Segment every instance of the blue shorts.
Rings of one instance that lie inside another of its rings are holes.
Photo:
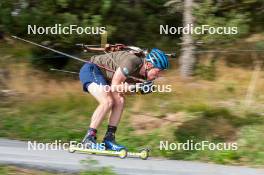
[[[108,85],[108,84],[103,74],[97,65],[92,63],[85,63],[80,70],[79,77],[83,87],[83,91],[88,92],[87,86],[88,87],[93,82],[99,85]]]

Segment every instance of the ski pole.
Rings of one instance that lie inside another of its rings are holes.
[[[40,44],[38,44],[34,42],[27,40],[24,39],[13,35],[14,36],[10,36],[12,37],[19,40],[23,41],[27,43],[29,43],[36,46],[49,50],[54,52],[65,56],[73,59],[78,60],[82,62],[88,62],[84,60],[79,58],[72,55],[70,55],[66,53],[60,51],[47,47]]]
[[[79,75],[79,73],[77,72],[65,70],[57,69],[53,68],[50,68],[51,71],[64,72],[64,73],[77,74]]]

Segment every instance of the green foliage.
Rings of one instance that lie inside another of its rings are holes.
[[[93,168],[93,170],[89,170],[78,173],[80,175],[114,175],[117,173],[114,173],[110,167],[100,167],[96,168]],[[22,172],[19,168],[12,166],[13,167],[7,166],[0,166],[0,174],[3,175],[17,174],[18,175],[25,175],[25,173],[24,168]],[[69,175],[69,173],[53,173],[51,172],[39,171],[27,169],[26,174],[37,175]]]
[[[177,3],[171,4],[164,0],[160,1],[147,0],[145,1],[121,1],[109,0],[97,1],[93,0],[89,1],[80,0],[76,1],[66,0],[50,0],[37,2],[28,0],[22,1],[0,1],[0,26],[5,33],[18,35],[39,42],[47,41],[54,44],[48,45],[53,48],[70,53],[80,52],[80,50],[76,51],[75,43],[99,44],[101,36],[97,35],[43,35],[39,36],[27,35],[27,24],[42,26],[54,26],[55,23],[64,25],[75,24],[81,26],[106,26],[108,33],[108,41],[112,43],[124,43],[130,45],[136,45],[147,48],[158,47],[168,51],[173,50],[178,50],[179,46],[174,43],[180,42],[180,35],[159,35],[159,26],[163,24],[171,26],[182,26],[182,18],[183,8],[182,3]],[[244,0],[238,4],[231,1],[219,1],[205,0],[207,1],[197,2],[194,10],[195,26],[199,26],[206,24],[214,27],[221,26],[225,27],[234,26],[238,27],[239,33],[235,35],[211,35],[207,34],[194,36],[196,40],[201,40],[207,43],[206,47],[211,47],[210,43],[229,43],[242,37],[252,32],[263,32],[263,10],[254,10],[263,5],[263,1],[259,0]],[[37,48],[38,51],[33,51],[32,62],[33,64],[44,68],[57,66],[52,60],[52,53]],[[211,72],[211,67],[203,66],[200,69],[205,79],[212,79],[213,74],[206,75],[202,72]],[[70,63],[62,59],[55,62],[61,62],[57,68],[65,66]],[[51,59],[42,59],[42,57],[51,57]],[[176,9],[176,11],[171,11],[171,8]]]
[[[28,104],[22,104],[17,106],[17,110],[11,113],[6,112],[6,110],[0,108],[0,112],[4,115],[0,116],[1,121],[0,128],[0,137],[7,137],[28,140],[35,140],[45,142],[51,142],[55,140],[60,140],[63,142],[71,141],[72,140],[81,141],[87,129],[90,119],[90,117],[96,107],[95,101],[87,97],[79,97],[69,93],[69,97],[57,98],[51,98],[41,101]],[[120,125],[118,132],[118,141],[126,145],[132,151],[136,151],[139,146],[146,146],[146,142],[150,142],[157,138],[155,133],[144,136],[144,137],[133,134],[133,128],[129,127],[129,120],[124,120]],[[100,134],[98,140],[100,141],[103,136],[105,129],[107,125],[107,121],[104,121],[103,125],[97,130],[100,130]]]
[[[239,154],[235,151],[231,151],[230,150],[226,151],[217,151],[219,152],[215,151],[214,154],[210,157],[210,161],[211,160],[220,164],[226,164],[231,163],[235,161],[239,161],[240,157],[241,158]]]
[[[241,161],[244,162],[252,162],[252,164],[259,165],[263,165],[264,163],[264,151],[263,146],[264,142],[262,138],[264,133],[263,125],[259,124],[255,124],[253,125],[249,125],[244,127],[240,130],[238,144],[239,142],[239,147],[238,154],[241,158]]]
[[[85,171],[79,174],[82,175],[103,175],[101,174],[106,175],[113,175],[117,174],[115,173],[111,170],[112,169],[108,167],[104,167],[102,168],[98,168],[98,170],[86,171]]]
[[[95,106],[94,101],[84,98],[72,97],[74,96],[70,95],[66,98],[47,99],[46,101],[37,102],[33,105],[21,105],[16,113],[8,114],[1,116],[1,123],[0,128],[6,128],[0,131],[0,136],[11,136],[15,138],[35,139],[36,140],[48,141],[57,140],[68,141],[72,139],[81,139],[86,130],[87,122],[93,111]],[[74,118],[76,122],[73,126],[70,121],[74,120]],[[13,120],[8,120],[10,116]],[[75,109],[78,107],[78,110]]]
[[[183,123],[180,127],[175,130],[175,141],[181,143],[185,143],[189,140],[193,140],[194,144],[203,141],[209,141],[215,143],[221,143],[238,142],[238,150],[218,151],[205,150],[201,151],[193,150],[183,151],[185,150],[176,151],[172,151],[166,155],[173,159],[179,159],[192,160],[199,159],[203,160],[212,161],[223,164],[228,164],[236,162],[245,163],[252,163],[258,165],[263,165],[262,142],[257,141],[263,133],[263,116],[251,113],[245,114],[245,117],[237,116],[231,113],[227,109],[223,108],[218,108],[206,107],[199,106],[201,107],[191,107],[191,112],[194,112],[200,116],[196,117]],[[254,149],[249,147],[253,145]],[[253,160],[255,156],[257,159]],[[258,127],[253,127],[256,125]]]
[[[28,0],[15,3],[11,1],[0,2],[0,22],[3,26],[4,30],[7,34],[18,35],[25,38],[33,40],[39,43],[45,42],[52,43],[46,46],[73,54],[77,51],[74,43],[100,44],[100,35],[80,35],[76,34],[68,35],[27,35],[27,26],[28,24],[40,26],[53,26],[56,24],[60,24],[63,26],[67,26],[73,24],[84,27],[93,26],[105,26],[108,32],[109,42],[116,43],[123,43],[131,45],[139,45],[143,47],[160,47],[169,48],[178,38],[178,36],[161,36],[159,33],[159,24],[177,24],[181,19],[174,19],[174,15],[163,15],[166,13],[166,9],[163,5],[165,1],[150,1],[150,0],[142,2],[122,1],[118,2],[110,0],[96,1],[94,0],[90,1],[78,0],[80,1],[60,0],[52,1],[54,0],[41,1],[37,3]],[[45,69],[52,67],[60,68],[70,63],[64,60],[66,59],[52,59],[57,56],[57,55],[45,50],[36,47],[32,53],[33,55],[31,61],[32,64]],[[158,40],[161,42],[152,42]],[[159,18],[162,14],[163,18]],[[54,62],[57,62],[57,66]]]
[[[237,27],[238,29],[238,34],[229,35],[209,34],[210,33],[203,35],[195,35],[195,38],[202,41],[206,43],[217,42],[219,43],[228,42],[232,41],[248,34],[249,30],[250,15],[248,12],[242,11],[238,8],[233,8],[229,10],[220,10],[224,7],[217,5],[214,1],[210,0],[206,0],[198,4],[194,11],[194,17],[195,15],[197,20],[195,25],[200,26],[205,25],[209,25],[213,27]]]
[[[213,65],[209,65],[197,64],[195,70],[194,75],[195,75],[203,79],[207,80],[211,80],[211,81],[215,79],[216,75],[216,67]]]
[[[234,93],[235,91],[236,90],[234,85],[232,84],[228,84],[225,86],[225,90],[230,93]]]
[[[90,158],[89,157],[86,159],[81,161],[82,164],[84,164],[89,167],[89,170],[86,170],[80,173],[80,175],[102,175],[100,174],[107,175],[115,175],[115,174],[111,168],[112,167],[98,167],[97,164],[98,166],[98,161]]]
[[[226,137],[232,137],[231,133],[234,131],[235,123],[232,121],[236,119],[226,109],[212,109],[210,108],[206,110],[203,110],[199,117],[184,123],[180,128],[175,131],[175,135],[180,142],[184,143],[187,139],[192,139],[196,141],[208,140],[215,141],[223,141],[229,139]],[[222,130],[224,131],[218,133],[218,127],[224,126],[222,125],[230,126],[227,131]]]
[[[264,50],[264,41],[259,41],[255,44],[255,48],[259,50]]]
[[[7,175],[7,168],[3,166],[0,166],[0,174],[5,175]]]

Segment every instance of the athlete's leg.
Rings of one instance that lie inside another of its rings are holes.
[[[123,112],[125,101],[125,99],[123,95],[119,93],[115,92],[112,92],[113,102],[113,104],[111,112],[109,118],[109,125],[112,126],[117,126],[121,118]]]
[[[90,125],[88,130],[82,142],[82,143],[86,145],[87,148],[95,148],[94,146],[96,142],[96,135],[98,126],[101,124],[107,112],[111,109],[113,104],[113,100],[111,96],[111,93],[106,91],[105,87],[106,87],[107,83],[104,76],[100,70],[96,65],[88,63],[84,64],[80,71],[80,82],[81,80],[83,86],[83,90],[86,92],[90,92],[91,95],[97,100],[99,104],[94,112],[92,116]]]
[[[109,124],[104,138],[104,142],[107,149],[118,151],[122,149],[125,149],[125,147],[116,143],[115,140],[115,133],[117,129],[117,126],[121,118],[124,106],[124,104],[125,100],[123,96],[115,92],[112,92],[112,96],[114,101],[114,104],[113,104],[109,119]]]
[[[106,114],[112,107],[114,102],[112,97],[111,92],[106,92],[105,88],[95,83],[91,83],[88,88],[88,90],[93,97],[95,97],[99,104],[93,114],[91,119],[90,128],[92,128],[97,129],[97,128],[102,122]]]

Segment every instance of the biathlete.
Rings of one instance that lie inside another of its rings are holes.
[[[117,151],[127,148],[115,142],[115,134],[123,112],[125,100],[124,96],[126,91],[127,92],[136,88],[142,91],[143,86],[150,84],[148,83],[140,82],[132,78],[134,77],[145,80],[148,82],[153,80],[158,77],[160,71],[168,68],[168,58],[164,52],[158,49],[154,48],[145,56],[139,55],[129,51],[116,51],[100,55],[92,56],[90,62],[84,64],[80,70],[79,77],[85,92],[89,92],[98,102],[99,104],[93,114],[91,120],[89,128],[82,142],[83,144],[88,145],[88,148],[94,148],[94,145],[98,145],[96,141],[97,128],[99,127],[107,113],[110,112],[108,127],[102,143],[104,143],[104,147],[109,150]],[[98,65],[102,65],[109,69],[105,69]],[[106,86],[110,87],[110,91],[107,87]]]

